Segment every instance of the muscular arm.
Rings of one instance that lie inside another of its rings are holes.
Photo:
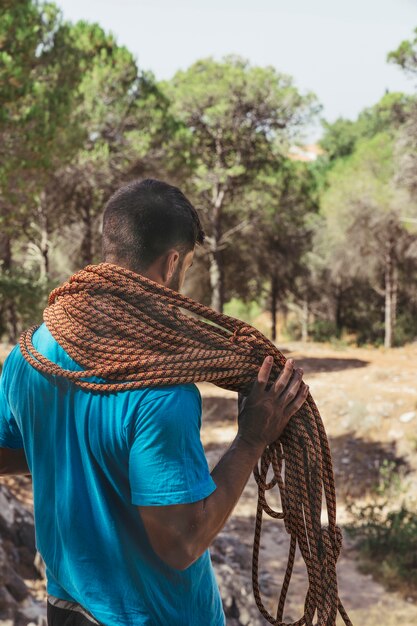
[[[30,473],[25,454],[24,449],[0,448],[0,475],[30,474]]]
[[[166,506],[162,512],[161,507],[151,506],[138,506],[144,524],[150,541],[155,551],[168,565],[181,570],[185,569],[195,561],[207,548],[223,527],[238,501],[251,473],[265,446],[261,444],[249,444],[238,434],[226,452],[212,471],[211,475],[218,488],[206,498],[195,503]]]
[[[269,443],[277,440],[291,417],[302,405],[307,398],[308,388],[302,381],[302,369],[293,369],[293,360],[288,360],[275,383],[266,392],[266,387],[273,362],[265,358],[251,391],[239,415],[238,421],[239,425],[238,433],[229,448],[212,471],[211,475],[218,488],[206,498],[194,503],[160,507],[150,506],[137,506],[152,546],[160,558],[173,567],[182,570],[192,564],[207,548],[223,527],[237,502],[257,461]]]

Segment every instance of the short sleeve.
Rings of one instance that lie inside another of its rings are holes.
[[[190,503],[205,498],[217,488],[211,476],[200,437],[201,415],[201,398],[198,388],[193,385],[177,385],[166,391],[160,391],[139,408],[130,436],[129,473],[131,492],[131,503],[137,505],[164,505]]]
[[[8,358],[6,358],[0,379],[0,447],[11,448],[23,448],[23,442],[21,434],[8,402],[6,390],[7,380],[7,374]]]

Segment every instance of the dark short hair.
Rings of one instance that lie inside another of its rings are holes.
[[[173,247],[179,250],[181,258],[194,248],[196,244],[204,244],[205,235],[197,211],[179,188],[155,179],[145,179],[131,182],[116,191],[106,204],[103,215],[103,230],[102,251],[104,260],[118,261],[126,264],[134,271],[144,271],[161,255]]]

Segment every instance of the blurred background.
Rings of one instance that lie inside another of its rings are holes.
[[[325,0],[257,0],[214,0],[205,4],[184,0],[61,1],[55,4],[25,0],[0,0],[0,363],[26,327],[40,322],[49,291],[84,265],[100,262],[101,214],[105,202],[120,185],[136,178],[155,177],[179,186],[198,209],[207,235],[205,246],[198,248],[184,287],[185,294],[212,307],[253,324],[300,364],[322,415],[332,450],[344,546],[339,567],[340,596],[354,623],[366,626],[417,623],[417,129],[417,2],[413,0],[353,0],[348,4]],[[43,572],[35,553],[30,477],[0,478],[0,624],[45,624]],[[251,478],[231,519],[212,546],[212,556],[230,626],[264,624],[251,592],[251,552],[257,487]],[[211,468],[233,439],[236,416],[236,395],[208,384],[198,384],[203,396],[203,441]],[[285,568],[289,542],[283,524],[268,519],[261,554],[261,587],[268,610],[274,611]],[[307,582],[299,554],[284,619],[295,622],[302,614]],[[279,496],[271,494],[271,504],[279,508]]]

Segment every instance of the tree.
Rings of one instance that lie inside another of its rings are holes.
[[[270,168],[260,173],[245,196],[237,202],[246,209],[250,226],[236,239],[226,255],[229,280],[229,293],[248,301],[261,298],[266,301],[271,313],[271,339],[276,342],[277,310],[282,306],[288,294],[292,294],[305,306],[308,294],[296,280],[306,274],[303,257],[310,245],[312,232],[309,225],[310,216],[318,209],[314,175],[307,164],[284,158],[278,167]]]
[[[351,279],[362,278],[384,299],[384,324],[385,332],[384,343],[387,348],[393,345],[395,329],[400,266],[412,246],[413,237],[403,222],[401,217],[405,207],[409,206],[406,196],[394,183],[393,136],[386,133],[380,133],[370,140],[362,140],[351,157],[336,164],[329,176],[329,186],[322,198],[321,210],[326,220],[326,231],[322,240],[327,241],[326,249],[327,263],[330,273],[334,278],[343,277]]]
[[[320,145],[325,151],[327,156],[330,161],[352,154],[357,140],[357,130],[354,121],[342,118],[338,118],[335,122],[330,123],[323,119],[322,124],[324,130],[324,134],[320,140]]]
[[[161,85],[162,90],[172,101],[172,112],[184,125],[187,132],[184,137],[189,153],[189,161],[192,172],[188,185],[191,195],[196,197],[204,212],[209,250],[212,297],[211,306],[221,312],[225,299],[225,265],[222,253],[239,227],[236,223],[226,230],[224,226],[224,217],[234,197],[255,179],[263,168],[280,160],[288,147],[288,141],[296,135],[297,130],[319,110],[316,99],[312,92],[301,96],[290,77],[279,73],[272,67],[263,68],[250,66],[248,62],[238,57],[230,56],[219,62],[209,58],[198,61],[185,71],[177,72],[172,80]]]
[[[0,97],[0,140],[2,148],[2,158],[0,162],[0,251],[2,272],[13,273],[13,243],[19,237],[22,227],[30,221],[30,215],[46,175],[58,152],[63,161],[73,140],[72,132],[60,132],[66,129],[75,86],[80,79],[78,53],[71,47],[69,27],[62,21],[58,8],[51,4],[40,4],[26,0],[4,0],[2,4],[2,19],[0,23],[0,79],[2,86]],[[7,316],[11,340],[16,338],[15,301],[2,298],[0,316]]]
[[[43,172],[49,169],[57,154],[64,160],[70,145],[76,142],[72,129],[68,130],[68,119],[74,104],[74,92],[81,79],[79,50],[73,45],[71,29],[68,24],[62,21],[62,16],[54,4],[40,4],[26,0],[6,1],[0,27],[0,81],[5,86],[0,97],[0,128],[3,156],[0,167],[0,184],[3,197],[8,196],[12,199],[17,188],[22,193],[22,179],[35,183]]]
[[[414,40],[404,40],[395,51],[388,52],[387,61],[398,65],[407,73],[413,77],[417,76],[417,27],[414,30]]]
[[[321,147],[325,150],[327,159],[333,163],[338,159],[349,156],[353,153],[358,142],[362,139],[370,139],[380,132],[389,132],[402,126],[406,120],[414,99],[410,96],[401,92],[387,92],[378,103],[361,111],[355,121],[339,118],[335,122],[330,123],[323,119],[322,124],[324,131],[323,137],[319,140]]]
[[[79,226],[80,254],[73,262],[92,263],[94,256],[95,242],[98,238],[97,218],[105,200],[120,182],[149,169],[156,160],[160,162],[171,131],[179,126],[166,112],[170,103],[159,91],[151,74],[139,71],[133,55],[96,24],[64,22],[56,5],[29,0],[5,1],[0,30],[0,78],[4,86],[0,95],[0,137],[3,152],[0,164],[0,249],[2,270],[10,277],[3,282],[5,293],[13,293],[6,285],[12,285],[17,268],[13,263],[13,254],[19,254],[19,264],[34,280],[39,276],[44,282],[50,278],[50,256],[54,241],[69,225]],[[15,302],[8,297],[0,298],[0,318],[9,317],[10,339],[15,341],[17,329]],[[60,280],[55,271],[53,277]]]
[[[52,205],[56,202],[56,191],[61,195],[68,222],[82,224],[79,261],[83,266],[93,262],[96,248],[95,243],[98,234],[97,221],[106,198],[122,183],[141,172],[148,171],[164,156],[164,143],[168,142],[174,126],[167,113],[169,104],[157,88],[152,74],[140,71],[134,57],[127,48],[118,45],[111,34],[107,34],[96,24],[78,22],[73,28],[73,38],[83,58],[83,79],[79,87],[79,106],[74,112],[74,123],[79,123],[83,131],[83,143],[70,164],[60,169],[55,177],[56,183],[51,195]]]
[[[410,193],[414,201],[417,196],[417,98],[413,97],[412,102],[409,108],[396,145],[396,179],[399,184],[404,186]],[[387,58],[389,62],[396,64],[412,77],[417,77],[417,27],[414,31],[415,36],[412,41],[403,41],[396,50],[389,53]]]
[[[156,88],[152,75],[140,71],[132,54],[124,46],[119,46],[111,34],[106,34],[99,25],[80,21],[69,28],[71,44],[77,52],[81,79],[74,92],[71,113],[67,123],[70,129],[77,128],[77,142],[70,159],[58,153],[52,167],[45,171],[42,188],[36,197],[30,221],[25,231],[31,247],[38,248],[42,274],[49,276],[49,254],[53,235],[67,225],[80,225],[80,247],[73,259],[74,264],[86,265],[94,261],[98,234],[98,218],[105,200],[121,182],[129,178],[130,169],[138,167],[138,162],[146,157],[150,161],[150,153],[160,138],[165,119],[164,114],[168,104]]]

